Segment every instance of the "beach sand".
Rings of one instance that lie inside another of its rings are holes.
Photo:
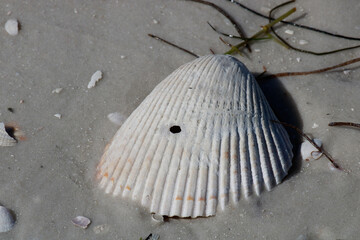
[[[300,140],[294,131],[288,130],[294,145],[295,156],[289,176],[270,192],[264,192],[261,196],[243,200],[210,218],[190,219],[171,219],[162,223],[153,222],[148,210],[135,203],[103,193],[95,179],[95,169],[105,147],[119,127],[106,118],[109,113],[118,112],[127,117],[160,81],[181,65],[195,58],[190,55],[146,36],[151,33],[165,38],[200,55],[210,54],[210,47],[217,53],[223,53],[228,49],[208,25],[207,20],[222,31],[235,34],[235,30],[223,16],[209,6],[184,1],[150,0],[125,1],[115,0],[83,1],[40,0],[36,1],[2,0],[0,4],[0,122],[15,123],[25,132],[27,140],[19,142],[15,147],[0,147],[0,204],[12,210],[17,220],[15,227],[7,233],[0,233],[1,240],[85,239],[144,239],[151,233],[160,235],[161,239],[357,239],[360,234],[360,159],[359,155],[360,133],[358,129],[327,127],[328,123],[334,121],[360,122],[360,72],[356,64],[331,72],[314,75],[278,78],[259,82],[274,111],[281,120],[291,123],[324,142],[323,146],[348,173],[330,169],[326,158],[311,162],[304,162],[299,153]],[[356,49],[325,56],[315,56],[286,49],[273,41],[258,41],[251,46],[253,51],[245,56],[235,55],[255,74],[261,73],[264,65],[269,73],[312,70],[334,65],[358,57],[360,50]],[[296,3],[297,11],[291,18],[299,23],[350,36],[360,37],[360,3],[355,0],[344,1],[330,0],[301,0]],[[350,41],[279,24],[277,31],[295,46],[319,52],[357,45],[360,41]],[[267,21],[227,1],[215,1],[239,21],[248,37],[258,31]],[[277,5],[279,1],[244,0],[240,3],[262,12]],[[9,18],[16,18],[22,26],[17,36],[10,36],[3,27]],[[70,221],[79,214],[90,218],[93,223],[85,230],[74,226]],[[101,69],[103,77],[94,88],[87,88],[91,75]],[[51,93],[55,88],[64,88],[60,93]],[[286,29],[294,30],[293,36],[285,33]],[[278,16],[290,7],[276,11]],[[309,43],[301,46],[298,40],[305,40]],[[234,44],[239,40],[227,39]],[[59,119],[54,114],[62,114]]]

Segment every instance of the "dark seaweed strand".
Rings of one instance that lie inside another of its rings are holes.
[[[359,123],[345,122],[331,122],[327,125],[332,126],[348,126],[358,128],[360,128],[360,124]]]
[[[298,128],[290,124],[283,122],[272,120],[271,120],[272,122],[283,125],[290,128],[294,129],[297,133],[303,137],[308,141],[320,152],[332,163],[334,167],[343,171],[345,171],[345,170],[341,168],[327,152],[318,146],[316,144],[309,136],[304,133]]]
[[[308,26],[291,22],[283,20],[284,21],[280,21],[285,24],[294,26],[300,28],[306,29],[312,31],[324,34],[335,37],[349,40],[353,40],[360,41],[360,38],[345,36],[346,35],[337,34],[329,32],[323,30]],[[234,0],[225,0],[232,3],[233,3],[250,12],[258,16],[268,19],[268,16],[266,16]],[[274,18],[271,19],[274,20]]]
[[[192,52],[188,50],[174,44],[166,40],[152,34],[149,34],[147,35],[155,39],[165,43],[176,48],[181,50],[197,58],[199,57],[199,56]]]
[[[331,51],[323,52],[315,52],[302,49],[294,47],[295,46],[290,45],[287,41],[277,34],[273,27],[271,27],[271,30],[276,37],[283,43],[288,47],[296,51],[319,56],[324,55],[336,53],[342,51],[358,48],[360,47],[360,45],[358,45],[351,47],[339,49]],[[291,0],[291,1],[286,2],[279,5],[273,8],[269,13],[269,18],[268,16],[269,22],[270,22],[272,18],[272,13],[277,9],[291,3],[295,2],[295,0]]]
[[[329,67],[311,71],[303,72],[288,72],[278,73],[262,77],[261,79],[268,79],[277,77],[281,77],[305,75],[315,74],[325,72],[331,70],[348,65],[358,62],[360,62],[360,58],[356,58],[345,62],[338,64],[334,66]]]
[[[184,0],[186,1],[190,1],[199,3],[207,5],[212,7],[215,9],[229,20],[232,24],[240,36],[242,38],[246,38],[245,33],[244,35],[243,31],[241,27],[225,10],[213,3],[202,0]],[[246,45],[246,46],[250,53],[251,51],[251,49],[249,45]]]

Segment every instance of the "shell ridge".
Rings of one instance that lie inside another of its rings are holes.
[[[142,163],[140,169],[140,171],[138,175],[139,176],[144,176],[145,181],[142,178],[138,180],[138,176],[135,181],[135,187],[133,195],[133,198],[135,195],[135,198],[139,195],[143,188],[146,181],[147,175],[149,170],[151,166],[151,160],[154,155],[156,151],[156,146],[159,142],[152,141],[144,151],[145,159],[148,159]],[[194,67],[195,66],[190,66],[189,68],[185,68],[185,67],[181,68],[184,78],[189,75]],[[144,203],[144,199],[148,198],[147,194],[143,192],[143,197],[142,195],[143,201],[143,205],[145,205]],[[147,138],[150,138],[151,133],[154,132],[155,126],[153,126],[153,130],[146,135]],[[154,116],[156,115],[157,111],[153,111]],[[174,75],[177,76],[176,81],[180,76],[178,75]],[[182,90],[186,89],[185,84]],[[144,181],[142,183],[138,182],[140,181]],[[165,90],[164,93],[166,92]]]
[[[146,188],[146,186],[151,186],[151,184],[150,183],[154,181],[149,181],[149,177],[151,172],[152,167],[154,163],[153,159],[150,164],[150,170],[148,171],[148,175],[145,181],[146,181],[145,186],[145,190]],[[186,64],[190,66],[190,68],[183,68],[187,70],[186,73],[186,75],[190,75],[193,71],[193,68],[195,68],[194,64]],[[150,187],[151,188],[147,191],[144,191],[143,194],[143,200],[144,202],[144,198],[148,196],[152,196],[152,190],[154,190]],[[158,153],[157,152],[157,150],[156,150],[154,154]],[[186,89],[185,87],[182,89]],[[171,109],[170,107],[167,109]],[[158,135],[158,134],[159,133],[155,134]],[[156,139],[155,136],[154,139]],[[158,147],[157,145],[156,149]],[[152,203],[152,200],[151,201]]]
[[[204,125],[204,121],[201,117],[202,112],[201,111],[197,113],[197,117],[194,117],[195,120],[200,119],[200,123],[196,132],[196,139],[194,145],[192,146],[192,150],[197,152],[191,156],[189,165],[187,169],[187,180],[185,180],[185,189],[183,197],[182,210],[182,216],[188,216],[192,215],[194,203],[193,199],[195,195],[196,189],[191,186],[193,179],[197,177],[198,169],[198,164],[196,164],[199,149],[195,147],[197,147],[202,138],[202,126]],[[209,79],[207,85],[211,86],[221,78],[217,75],[221,74],[221,65],[217,64],[218,63],[211,58],[209,62],[206,66],[206,75],[202,76],[203,79]],[[209,87],[206,92],[202,90],[198,95],[196,102],[197,103],[194,107],[203,105],[203,100],[209,96],[211,92],[211,87]],[[190,166],[196,166],[196,171],[190,171]]]
[[[207,183],[206,205],[205,208],[206,216],[214,215],[216,211],[218,203],[218,192],[214,189],[218,189],[219,183],[219,178],[217,172],[218,167],[219,169],[219,163],[220,141],[220,131],[217,130],[221,128],[221,120],[220,116],[216,116],[214,120],[214,129],[211,142],[210,161],[209,171]]]
[[[131,166],[134,167],[135,165],[135,169],[133,168],[130,170],[132,171],[127,179],[126,185],[130,185],[131,189],[139,175],[139,174],[135,175],[135,172],[140,172],[139,169],[141,169],[144,157],[146,154],[151,145],[149,137],[154,130],[158,124],[155,127],[154,124],[156,124],[156,117],[154,117],[154,119],[148,121],[149,129],[143,137],[144,141],[142,141],[140,146],[135,146],[134,150],[135,149],[140,149],[140,151],[138,151],[136,156],[134,156],[135,161],[133,165]],[[169,81],[169,83],[173,83],[174,82],[179,84],[175,84],[170,88],[170,92],[173,91],[180,90],[178,86],[182,83],[183,83],[183,87],[182,85],[181,91],[186,88],[186,83],[184,83],[182,81],[178,81],[179,75],[173,73],[172,78],[168,79],[173,81]],[[176,98],[171,98],[169,101],[169,105],[173,104],[172,103],[172,102],[176,102],[176,99],[180,96],[176,94]],[[155,116],[157,111],[159,111],[159,107],[157,110],[153,110]],[[182,71],[182,72],[180,70],[180,73],[184,72],[183,74],[186,76],[187,72]],[[162,105],[167,101],[163,100]],[[130,175],[132,174],[136,176],[134,176]],[[170,96],[172,96],[171,93]]]
[[[152,208],[152,211],[156,212],[164,210],[163,212],[168,214],[169,213],[168,206],[164,206],[162,203],[166,197],[166,192],[164,195],[164,188],[166,181],[161,181],[161,179],[165,179],[166,180],[169,175],[165,176],[161,176],[160,172],[165,172],[165,170],[169,170],[169,168],[171,164],[172,157],[170,157],[170,161],[168,162],[167,167],[167,169],[163,169],[167,166],[164,166],[165,162],[163,157],[161,164],[159,168],[159,173],[157,176],[155,183],[155,187],[154,192],[158,187],[158,193],[156,197],[155,193],[153,194],[152,205],[151,210]],[[178,119],[181,111],[175,112],[176,107],[170,107],[171,111],[169,115],[169,119]],[[154,202],[158,202],[160,204],[157,206],[153,206]],[[167,142],[169,143],[170,141],[174,139],[172,138]],[[180,105],[182,106],[185,104],[183,103]],[[185,96],[185,93],[181,95]],[[170,154],[164,154],[167,156]],[[173,154],[173,151],[170,153]],[[181,109],[183,108],[179,108],[177,109]],[[177,95],[180,96],[181,94]],[[171,106],[171,104],[168,105]],[[183,102],[185,101],[180,101]],[[172,116],[175,115],[177,116]],[[175,149],[174,147],[173,150]]]
[[[189,155],[190,151],[186,150],[191,147],[191,143],[190,141],[186,141],[183,154],[182,155],[179,162],[180,170],[176,172],[176,175],[174,184],[174,188],[172,194],[172,204],[170,208],[170,215],[173,216],[181,215],[184,190],[179,190],[180,186],[184,185],[186,183],[181,180],[181,179],[186,177],[184,172],[184,168],[188,166],[188,164],[189,164],[187,159],[191,158],[191,154]],[[192,95],[189,96],[189,103],[191,103],[193,98],[194,98],[195,93],[197,93],[201,78],[200,77],[203,73],[205,70],[206,64],[204,67],[204,62],[201,62],[202,70],[201,68],[201,73],[199,74],[197,83],[195,87],[193,89],[196,91],[192,91]],[[182,108],[183,112],[181,118],[185,120],[186,120],[188,113],[191,112],[195,105],[189,104],[187,108]],[[206,59],[208,63],[208,61],[210,60]]]
[[[106,174],[107,172],[109,176],[112,176],[116,168],[114,167],[112,171],[111,172],[107,170],[108,169],[108,165],[117,161],[118,161],[118,164],[116,165],[120,164],[121,160],[122,159],[116,160],[115,161],[113,154],[109,155],[110,161],[107,162],[110,164],[105,165],[103,170]],[[116,137],[121,137],[122,134],[121,133],[123,132],[127,133],[126,132],[130,130],[126,128],[127,124],[124,123],[122,127],[118,130],[113,139],[118,138]],[[127,120],[127,122],[131,121],[131,119],[135,118],[136,114],[136,111],[135,111],[130,115],[129,120]],[[113,140],[109,148],[114,148],[115,142]],[[131,141],[125,141],[128,143],[122,148],[125,149],[127,145]],[[104,179],[106,179],[106,182],[109,178],[111,179],[115,179],[115,177],[111,178],[109,177]],[[116,151],[111,151],[111,153],[114,153]],[[147,98],[150,99],[151,99],[149,95]],[[127,136],[127,134],[123,134],[123,135]],[[152,108],[149,108],[149,112],[150,110]],[[155,97],[154,102],[156,99]],[[114,157],[116,158],[118,158],[118,157]],[[105,152],[104,154],[106,154]],[[119,157],[121,158],[121,156]],[[108,173],[110,172],[110,174]],[[110,191],[109,189],[108,191]],[[166,84],[165,85],[166,87]]]
[[[196,78],[197,80],[197,86],[200,82],[200,78]],[[191,72],[189,69],[189,74],[192,74],[194,71],[195,70],[191,70]],[[190,96],[194,96],[194,92],[192,92]],[[201,64],[204,60],[205,61],[207,60],[205,59],[204,58],[202,62],[201,60],[201,63],[198,64]],[[201,72],[205,71],[205,69],[201,69]],[[150,194],[152,194],[152,191],[149,191]],[[191,65],[195,65],[197,64],[193,64]],[[151,210],[154,211],[156,210]],[[195,69],[195,66],[194,67]],[[151,187],[151,184],[150,185]]]
[[[138,125],[139,127],[135,129],[130,128],[129,131],[133,131],[133,137],[129,140],[124,148],[125,150],[113,171],[111,175],[115,183],[108,185],[107,191],[111,192],[112,185],[116,186],[115,187],[114,194],[116,195],[125,189],[124,185],[128,174],[125,172],[124,176],[123,173],[125,171],[129,171],[129,164],[134,165],[131,161],[130,157],[137,145],[138,140],[141,135],[141,131],[146,125],[147,122],[151,121],[150,119],[151,114],[156,108],[163,104],[161,100],[166,97],[166,93],[164,93],[153,99],[156,101],[153,106],[154,107],[148,106],[147,109],[150,110],[145,113],[145,116],[149,113],[150,115],[149,117],[144,117],[143,117]],[[169,76],[165,82],[164,87],[168,86],[173,82]],[[147,97],[151,99],[151,97],[157,92],[157,88]],[[148,131],[142,131],[146,133]],[[127,146],[131,146],[128,149]],[[126,126],[128,125],[123,124]]]

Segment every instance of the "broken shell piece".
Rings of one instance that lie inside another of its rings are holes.
[[[0,122],[0,146],[14,146],[17,142],[17,140],[10,136],[6,130],[5,125],[4,123]]]
[[[102,72],[99,70],[97,71],[93,74],[89,83],[88,86],[89,89],[95,87],[96,83],[100,80],[102,79]]]
[[[83,216],[78,216],[73,219],[72,218],[72,223],[76,226],[81,228],[86,229],[91,222],[92,221],[88,218]]]
[[[55,117],[59,119],[61,119],[62,115],[58,113],[53,115],[55,116],[53,117]]]
[[[164,222],[164,217],[161,215],[153,213],[151,216],[153,221],[158,222]]]
[[[115,124],[119,126],[121,126],[124,122],[126,119],[126,117],[122,114],[118,112],[114,112],[114,113],[107,114],[109,115],[107,116],[110,121]]]
[[[301,155],[303,159],[303,160],[310,161],[316,160],[320,158],[321,157],[323,153],[313,146],[309,141],[306,141],[302,143],[301,148]],[[322,144],[322,141],[319,139],[313,139],[313,140],[317,146],[321,148]]]
[[[197,59],[180,67],[159,84],[155,88],[123,124],[107,147],[97,168],[97,177],[100,181],[100,187],[104,188],[105,192],[129,198],[149,208],[150,212],[165,216],[192,217],[203,217],[215,215],[218,208],[224,210],[226,205],[237,202],[252,195],[259,195],[262,191],[271,189],[282,181],[292,164],[292,147],[288,135],[283,126],[272,122],[277,119],[253,76],[245,66],[234,57],[221,55],[209,55]]]
[[[57,93],[57,94],[61,92],[63,89],[64,88],[57,88],[53,90],[52,89],[52,93]]]
[[[4,232],[8,232],[9,231],[14,227],[15,223],[15,219],[9,209],[6,208],[2,206],[0,206],[0,233]]]
[[[9,35],[14,36],[18,35],[19,28],[19,24],[17,20],[15,19],[9,19],[5,24],[5,29]]]

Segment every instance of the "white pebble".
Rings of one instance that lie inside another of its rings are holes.
[[[345,70],[342,72],[346,75],[347,75],[352,71],[350,70]]]
[[[52,93],[57,93],[57,94],[61,92],[63,89],[64,88],[57,88],[53,90],[52,89]]]
[[[304,161],[311,161],[319,159],[322,155],[322,152],[318,151],[318,149],[313,146],[309,141],[306,141],[301,144],[301,155]],[[319,139],[313,139],[313,140],[317,146],[321,148],[322,144],[322,141]]]
[[[261,51],[260,49],[254,49],[254,52],[258,52],[257,53]]]
[[[354,108],[349,109],[352,111],[354,111]]]
[[[4,232],[8,232],[9,231],[13,228],[15,224],[15,220],[13,216],[10,211],[6,208],[2,206],[0,206],[0,233]]]
[[[55,117],[59,119],[61,119],[62,115],[58,113],[53,115],[55,116]]]
[[[285,30],[285,33],[291,35],[295,34],[294,33],[294,31],[289,29]]]
[[[318,127],[320,126],[316,123],[314,123],[312,127],[313,129]]]
[[[19,27],[18,21],[15,19],[9,19],[5,24],[5,29],[9,35],[14,36],[18,35]]]
[[[153,23],[156,24],[160,23],[155,19],[153,19]]]
[[[121,55],[120,57],[121,59],[125,59],[127,57],[125,55]]]
[[[307,40],[299,40],[299,44],[301,45],[305,45],[309,43],[308,42]]]
[[[118,112],[114,112],[114,113],[107,114],[109,115],[107,116],[110,121],[115,124],[120,126],[121,125],[123,124],[126,119],[126,117],[122,114]]]
[[[97,71],[93,74],[89,83],[88,86],[89,89],[95,87],[96,83],[100,80],[102,79],[102,72],[99,70]]]
[[[301,58],[299,57],[297,57],[296,60],[297,62],[301,62]]]

